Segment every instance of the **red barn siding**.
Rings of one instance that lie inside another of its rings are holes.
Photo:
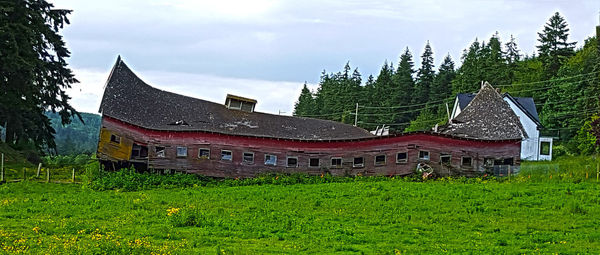
[[[514,158],[515,164],[519,165],[520,141],[490,141],[470,140],[425,133],[419,133],[359,140],[337,141],[303,141],[228,135],[203,132],[169,132],[144,129],[104,116],[101,126],[110,132],[132,140],[138,144],[147,144],[149,148],[149,157],[146,163],[149,168],[160,169],[171,169],[217,177],[249,177],[266,172],[301,173],[318,174],[328,172],[334,175],[406,175],[412,173],[419,162],[424,162],[435,168],[438,173],[443,174],[449,172],[439,163],[441,153],[452,154],[451,166],[467,172],[483,171],[483,158]],[[264,154],[273,154],[277,156],[277,166],[264,166]],[[242,164],[242,152],[254,152],[254,165]],[[188,146],[188,155],[184,158],[176,158],[176,146]],[[233,161],[221,161],[220,156],[222,149],[233,151]],[[342,157],[342,168],[330,168],[330,157]],[[291,168],[286,167],[286,160],[288,156],[298,157],[298,167]],[[156,158],[154,146],[166,146],[166,154],[164,158]],[[210,159],[198,159],[199,148],[210,148]],[[408,152],[408,163],[396,163],[397,152]],[[474,167],[460,167],[462,156],[472,157]],[[375,166],[374,161],[376,155],[386,155],[386,164],[382,166]],[[321,162],[320,168],[308,167],[310,157],[319,157]],[[419,150],[430,151],[430,161],[418,160]],[[364,157],[364,167],[353,168],[353,157]],[[101,160],[114,160],[110,155],[98,153]]]

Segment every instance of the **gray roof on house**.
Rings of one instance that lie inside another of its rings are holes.
[[[117,119],[130,124],[153,130],[176,131],[202,131],[226,134],[287,139],[310,140],[338,140],[375,137],[366,130],[342,123],[326,120],[276,115],[258,112],[248,112],[230,109],[221,104],[164,91],[153,87],[147,84],[134,74],[119,57],[111,73],[106,85],[99,112],[106,116]]]
[[[462,137],[486,140],[505,140],[526,138],[527,136],[518,118],[509,105],[503,98],[489,83],[485,83],[477,94],[473,98],[450,123],[439,128],[438,131],[442,133]]]
[[[507,93],[505,93],[504,96],[512,100],[515,104],[518,107],[527,115],[539,126],[541,126],[541,121],[540,123],[539,117],[533,98],[529,97],[514,97]],[[475,94],[469,93],[458,93],[457,96],[458,102],[460,109],[464,109],[471,101],[475,96]]]

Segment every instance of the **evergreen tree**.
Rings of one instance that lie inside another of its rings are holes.
[[[313,115],[315,114],[314,109],[315,111],[315,101],[313,95],[307,86],[307,83],[305,82],[300,95],[297,102],[295,103],[293,115],[296,116],[302,116]]]
[[[439,69],[438,73],[435,77],[433,85],[431,89],[431,101],[433,105],[438,105],[438,107],[435,107],[431,110],[435,113],[446,113],[445,105],[442,103],[440,101],[454,97],[451,86],[452,80],[455,78],[456,74],[454,63],[452,59],[449,54],[444,58],[444,59]]]
[[[557,12],[556,12],[544,26],[543,32],[538,33],[539,38],[538,39],[540,45],[537,46],[539,57],[544,65],[545,75],[544,79],[550,79],[556,75],[560,67],[569,57],[573,56],[576,42],[568,42],[569,30],[568,25],[564,18]]]
[[[519,62],[521,58],[520,52],[515,41],[515,38],[511,34],[510,41],[505,44],[506,50],[505,55],[504,57],[507,62],[508,74],[509,84],[513,83],[515,79],[515,73]]]
[[[394,106],[399,108],[393,110],[400,113],[395,117],[395,123],[407,123],[417,115],[413,112],[409,112],[415,109],[407,107],[412,104],[412,99],[415,92],[415,83],[413,78],[414,72],[415,74],[411,51],[407,47],[404,52],[400,57],[400,60],[396,71],[393,76],[393,82],[395,85],[396,90],[394,92],[395,97],[394,100]],[[403,130],[409,125],[401,125],[397,126],[397,130]]]
[[[377,100],[374,105],[380,107],[395,107],[395,97],[393,93],[397,91],[394,84],[393,79],[394,72],[392,64],[388,64],[386,60],[380,72],[375,81],[373,98]],[[374,113],[379,115],[376,122],[383,124],[391,124],[395,122],[396,116],[389,108],[377,111]]]
[[[462,63],[461,67],[457,70],[457,74],[456,78],[452,83],[453,93],[470,93],[478,91],[478,89],[483,78],[481,66],[483,65],[482,62],[482,44],[479,43],[477,38],[472,44],[471,44],[469,48],[464,50],[461,57]]]
[[[39,149],[43,147],[55,148],[54,135],[55,131],[45,114],[46,110],[60,113],[62,125],[69,123],[73,114],[81,118],[77,111],[68,103],[70,98],[65,91],[73,84],[78,82],[67,65],[66,60],[70,55],[59,32],[65,24],[69,24],[67,16],[72,11],[55,9],[53,5],[43,0],[23,0],[21,1],[1,1],[0,7],[0,124],[6,131],[6,142],[12,145],[29,144]]]
[[[417,77],[415,93],[414,101],[413,102],[417,104],[421,103],[425,103],[429,102],[430,91],[435,75],[434,66],[433,53],[429,42],[428,40],[421,58],[421,66],[417,73]]]

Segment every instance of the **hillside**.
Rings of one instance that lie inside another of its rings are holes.
[[[60,124],[60,116],[56,113],[49,113],[46,114],[52,120],[52,126],[56,131],[55,140],[57,147],[57,151],[59,155],[82,154],[80,153],[90,154],[96,152],[99,131],[101,124],[101,116],[96,114],[88,113],[81,113],[84,123],[83,123],[77,118],[73,120],[70,124],[64,126]]]

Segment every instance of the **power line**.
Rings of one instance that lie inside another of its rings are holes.
[[[567,80],[578,77],[595,74],[600,72],[600,71],[595,71],[587,73],[578,75],[577,75],[561,78],[552,79],[543,81],[532,82],[526,83],[505,84],[499,85],[494,85],[494,87],[503,87],[519,85],[529,85],[541,83],[552,82],[558,81]]]

